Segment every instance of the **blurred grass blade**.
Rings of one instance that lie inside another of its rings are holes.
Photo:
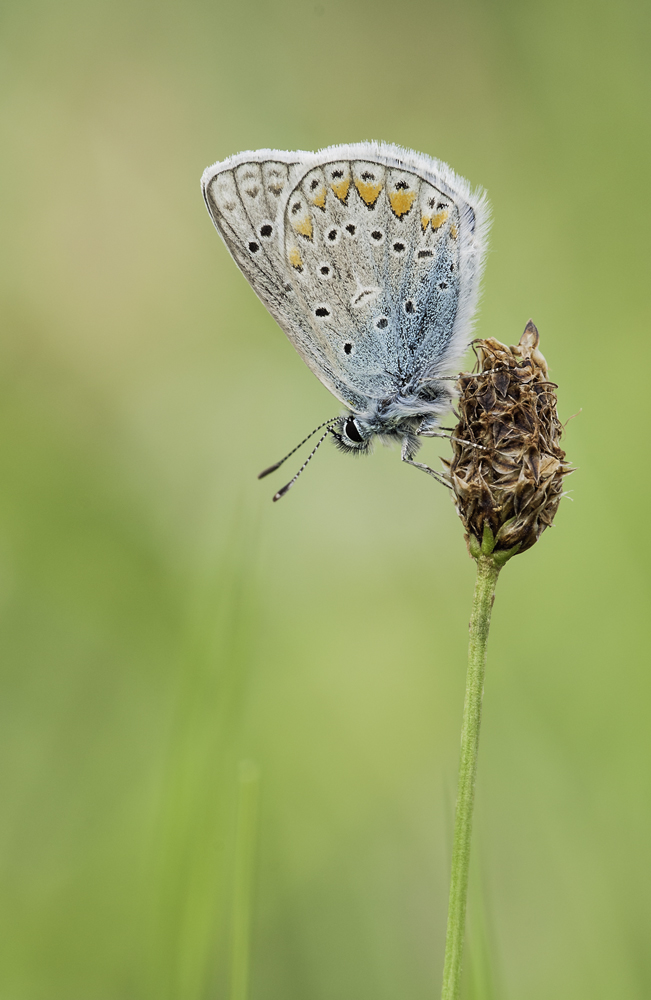
[[[239,785],[237,827],[234,873],[234,891],[232,924],[231,1000],[247,1000],[250,966],[251,919],[255,858],[255,850],[259,789],[259,770],[252,761],[241,761],[239,769]]]
[[[496,944],[491,923],[484,884],[478,860],[472,864],[469,906],[468,951],[468,980],[465,995],[474,1000],[506,1000],[502,984],[497,985],[497,980],[501,978],[497,974]]]
[[[233,817],[237,809],[238,782],[234,778],[242,752],[239,746],[245,717],[253,655],[251,650],[252,618],[256,604],[253,563],[258,537],[249,519],[231,522],[230,544],[215,560],[216,571],[205,579],[201,578],[187,595],[186,617],[179,653],[178,681],[172,692],[173,714],[161,780],[153,845],[151,957],[146,992],[147,1000],[205,1000],[228,996],[230,968],[228,933],[231,918],[234,851]]]

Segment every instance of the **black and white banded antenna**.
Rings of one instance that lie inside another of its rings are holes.
[[[319,425],[280,461],[262,471],[258,476],[259,480],[274,472],[289,458],[320,430],[325,427],[327,428],[305,461],[291,481],[273,496],[275,502],[285,495],[304,470],[320,446],[328,435],[333,430],[333,426],[339,418],[334,417],[328,420]]]
[[[261,472],[257,478],[261,479],[274,472],[289,458],[298,450],[316,433],[324,427],[334,424],[338,418],[332,418],[319,425],[311,432],[294,448],[283,458],[279,461]]]
[[[331,426],[328,426],[325,432],[319,439],[311,452],[308,456],[303,464],[293,478],[280,490],[272,498],[274,502],[277,501],[285,495],[297,480],[309,463],[322,443],[333,430]]]

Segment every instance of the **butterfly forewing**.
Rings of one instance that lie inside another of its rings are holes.
[[[284,267],[278,255],[276,234],[282,196],[290,187],[290,175],[297,165],[273,161],[265,163],[247,161],[231,164],[227,161],[206,172],[202,181],[205,200],[215,225],[237,263],[259,296],[274,315],[278,310],[284,319],[289,315],[293,320],[299,313],[291,300],[291,284],[284,279]]]
[[[201,180],[205,201],[215,225],[239,267],[257,294],[285,332],[308,365],[340,400],[359,409],[364,405],[362,400],[330,370],[329,360],[314,337],[302,303],[295,294],[294,269],[286,266],[281,248],[282,208],[301,165],[298,158],[312,154],[277,154],[273,151],[264,151],[259,154],[244,154],[208,169]],[[278,159],[277,155],[293,158],[285,162]]]

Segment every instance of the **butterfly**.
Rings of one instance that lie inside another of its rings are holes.
[[[345,413],[323,423],[298,446],[326,427],[314,449],[293,480],[275,495],[275,500],[286,494],[325,438],[331,436],[342,451],[360,454],[370,451],[374,439],[400,442],[402,460],[440,478],[435,471],[413,460],[423,436],[441,436],[440,421],[454,399],[450,375],[469,345],[490,224],[488,200],[442,162],[395,145],[371,142],[329,147],[317,152],[262,150],[240,153],[206,169],[201,181],[204,200],[214,224],[240,270],[311,370],[346,408]],[[288,456],[260,474],[274,472]]]

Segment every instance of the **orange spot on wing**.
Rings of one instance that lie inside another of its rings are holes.
[[[437,213],[432,217],[431,222],[432,229],[433,231],[439,228],[444,224],[447,219],[449,214],[449,210],[444,210]]]
[[[456,225],[457,224],[452,224],[450,228],[450,234],[453,239],[457,239],[458,235],[458,229]]]
[[[324,208],[326,200],[326,189],[324,185],[316,195],[310,198],[312,204],[319,208]]]
[[[292,221],[292,227],[297,233],[309,239],[312,239],[313,231],[312,223],[310,217],[306,215],[301,219],[297,221]]]
[[[376,201],[382,188],[382,183],[366,183],[355,178],[355,185],[363,201],[370,207],[375,204]]]
[[[298,249],[294,247],[289,250],[288,257],[289,262],[291,266],[295,268],[300,270],[303,266],[303,262]]]
[[[421,225],[423,232],[425,232],[431,220],[431,217],[426,215],[422,215],[421,218]]]
[[[350,186],[350,179],[346,179],[336,183],[331,183],[331,188],[338,199],[343,202],[346,200]]]
[[[400,190],[391,192],[388,195],[392,210],[396,216],[401,217],[409,212],[416,196],[415,192],[411,191]]]

